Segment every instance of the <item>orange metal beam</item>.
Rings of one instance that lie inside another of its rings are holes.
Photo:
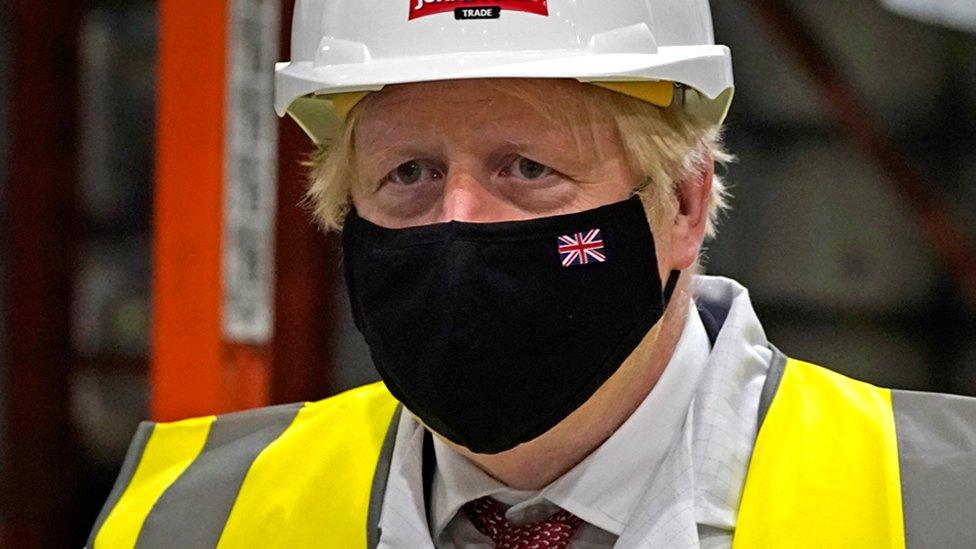
[[[156,420],[169,420],[264,405],[268,402],[267,357],[264,349],[223,343],[221,327],[221,254],[223,207],[229,3],[186,0],[162,0],[160,4],[160,34],[156,195],[155,203],[153,355],[151,413]]]

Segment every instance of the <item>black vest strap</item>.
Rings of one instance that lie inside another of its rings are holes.
[[[700,317],[704,327],[709,341],[710,347],[714,348],[719,333],[722,325],[717,321],[715,317],[707,308],[697,306],[699,305],[695,301],[695,307],[698,311]]]

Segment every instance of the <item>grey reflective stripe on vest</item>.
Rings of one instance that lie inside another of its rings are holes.
[[[891,391],[899,450],[899,459],[905,527],[906,545],[910,548],[976,548],[976,399],[950,395],[901,391]]]
[[[154,430],[155,424],[151,422],[142,422],[138,427],[129,446],[120,471],[115,483],[94,524],[87,542],[87,547],[93,548],[96,536],[110,513],[116,505],[129,485],[140,462],[148,441]]]
[[[186,547],[216,547],[246,474],[259,453],[280,436],[293,421],[302,404],[293,404],[220,416],[212,424],[202,451],[177,480],[168,488],[154,505],[142,526],[136,544],[139,548]]]
[[[788,357],[777,348],[770,344],[767,345],[773,354],[761,393],[758,409],[758,427],[762,426],[769,408],[782,380],[783,375],[788,359]]]
[[[380,454],[374,474],[370,495],[367,518],[367,548],[372,549],[377,548],[382,534],[379,524],[384,499],[392,460],[396,437],[403,407],[398,403],[386,433]]]

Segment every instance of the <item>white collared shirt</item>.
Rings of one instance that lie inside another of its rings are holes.
[[[626,422],[586,459],[540,492],[512,491],[434,438],[437,463],[431,489],[431,514],[425,517],[422,474],[423,427],[407,412],[401,416],[380,522],[382,532],[380,547],[416,548],[437,546],[443,548],[493,546],[458,510],[468,501],[489,494],[511,507],[506,514],[513,523],[539,520],[561,507],[587,522],[574,537],[569,548],[604,547],[700,547],[729,547],[743,482],[756,435],[758,402],[771,354],[745,289],[731,280],[711,277],[695,277],[695,298],[699,306],[716,311],[722,326],[712,352],[699,314],[690,314],[674,354],[654,389]]]

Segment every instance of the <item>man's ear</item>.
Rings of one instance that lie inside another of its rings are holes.
[[[706,151],[697,169],[684,180],[679,182],[676,189],[678,205],[671,233],[671,261],[673,269],[683,270],[693,265],[697,259],[707,230],[714,172],[714,159],[710,152]]]

